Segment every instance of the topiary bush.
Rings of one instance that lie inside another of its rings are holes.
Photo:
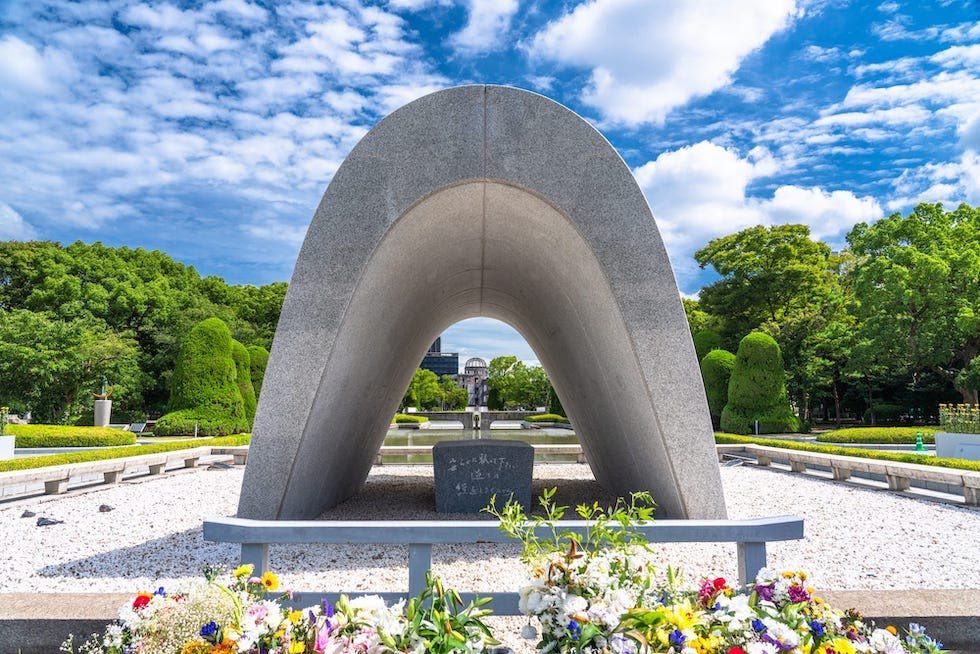
[[[252,345],[247,348],[249,354],[250,374],[253,387],[256,398],[260,396],[263,381],[269,358],[269,351],[262,346]]]
[[[250,356],[245,346],[233,338],[231,343],[232,349],[232,357],[235,363],[236,373],[236,383],[242,398],[246,417],[250,426],[254,420],[257,401],[251,379],[250,366]]]
[[[15,447],[22,448],[123,446],[136,444],[136,436],[133,432],[104,427],[94,427],[32,424],[11,424],[6,427],[6,434],[15,436]]]
[[[716,349],[707,353],[701,360],[700,364],[706,395],[709,410],[713,424],[717,427],[720,423],[721,414],[728,401],[728,388],[731,375],[735,364],[736,356],[727,350]]]
[[[779,347],[772,337],[761,332],[752,332],[743,338],[739,345],[728,388],[728,401],[722,412],[720,424],[723,431],[739,434],[753,433],[757,420],[759,425],[759,433],[784,433],[800,431],[800,421],[790,408],[785,387],[785,370]]]
[[[236,381],[236,368],[232,353],[232,338],[227,325],[219,318],[209,318],[196,325],[188,335],[177,357],[171,385],[170,412],[157,420],[154,430],[156,436],[194,435],[194,424],[198,424],[198,435],[216,436],[250,431],[242,396]]]
[[[693,340],[698,360],[700,361],[711,351],[717,349],[721,349],[723,344],[723,339],[717,332],[710,330],[703,330],[693,334]]]

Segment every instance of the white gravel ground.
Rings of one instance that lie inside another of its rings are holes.
[[[237,546],[203,542],[201,524],[206,517],[235,514],[243,468],[189,471],[104,486],[60,497],[17,502],[0,507],[0,534],[4,563],[0,592],[132,592],[164,586],[172,590],[196,581],[204,564],[235,566],[238,554]],[[980,589],[980,511],[801,475],[749,467],[721,468],[730,518],[796,514],[805,519],[805,540],[769,544],[770,566],[809,571],[814,585],[822,589]],[[399,590],[407,588],[407,549],[403,546],[302,546],[273,547],[270,561],[286,588],[298,590]],[[323,517],[339,519],[445,519],[433,509],[431,466],[376,466],[362,492]],[[434,569],[446,583],[462,590],[517,590],[525,578],[516,545],[434,546]],[[689,578],[723,576],[736,579],[734,544],[658,544],[654,552],[663,569],[668,564],[686,571]],[[535,492],[557,484],[562,505],[594,500],[610,503],[584,464],[539,464],[535,466]],[[519,654],[531,654],[533,642],[519,639],[522,618],[490,618],[491,628]],[[40,516],[63,520],[63,524],[39,527],[35,523]],[[22,519],[25,509],[38,514]],[[115,509],[100,513],[103,503]]]

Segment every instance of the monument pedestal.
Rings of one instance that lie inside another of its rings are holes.
[[[112,402],[111,400],[103,399],[94,401],[94,426],[99,427],[106,427],[110,422]]]
[[[15,440],[15,436],[0,436],[0,460],[5,460],[14,458]]]
[[[498,509],[511,497],[529,511],[531,507],[532,481],[534,450],[528,443],[518,441],[466,440],[462,441],[443,441],[435,444],[432,449],[433,457],[436,511],[440,513],[478,513],[489,504],[492,496],[496,495]]]

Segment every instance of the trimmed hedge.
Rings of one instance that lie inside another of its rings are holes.
[[[552,413],[546,413],[537,415],[529,416],[524,419],[525,421],[534,423],[537,422],[545,422],[570,423],[570,420],[566,417]]]
[[[785,449],[816,452],[836,455],[866,458],[934,466],[948,468],[980,471],[980,461],[972,461],[961,459],[943,458],[922,454],[869,450],[852,447],[838,447],[827,445],[820,445],[788,440],[759,438],[723,433],[715,433],[715,442],[721,444],[755,444]]]
[[[721,414],[728,401],[728,389],[732,372],[735,366],[736,356],[727,350],[716,349],[707,353],[700,361],[700,366],[705,389],[709,412],[715,425],[719,424]]]
[[[15,436],[15,448],[72,447],[87,447],[132,445],[136,443],[136,437],[134,433],[115,428],[56,425],[24,424],[8,424],[5,430],[5,435]]]
[[[422,423],[430,421],[428,417],[410,414],[395,414],[392,420],[393,423],[398,424]]]
[[[231,352],[236,370],[236,382],[242,398],[246,418],[250,425],[254,420],[257,405],[256,394],[251,380],[250,365],[250,355],[245,346],[236,340],[232,339],[231,346]]]
[[[924,443],[935,443],[934,433],[940,429],[936,427],[862,427],[860,428],[848,428],[821,433],[817,435],[817,442],[840,443],[896,444],[915,444],[916,438],[916,433],[921,433]]]
[[[800,431],[800,422],[789,405],[785,385],[785,370],[779,346],[770,335],[760,332],[752,332],[744,337],[739,345],[728,388],[728,402],[721,414],[720,424],[723,431],[741,434],[748,434],[754,432],[755,422],[759,422],[759,433],[795,433]]]
[[[260,396],[263,381],[269,358],[269,351],[262,346],[252,345],[247,348],[249,355],[250,373],[252,384],[256,398]]]
[[[236,366],[232,356],[232,338],[227,325],[218,318],[210,318],[201,322],[192,329],[182,346],[176,361],[171,389],[170,406],[171,412],[161,417],[155,424],[154,433],[159,436],[182,436],[194,434],[194,425],[198,424],[198,435],[219,436],[250,431],[241,393],[236,382]]]
[[[105,460],[188,449],[203,446],[228,446],[247,445],[250,441],[250,434],[239,434],[239,435],[217,438],[176,441],[143,445],[138,445],[63,454],[43,455],[0,461],[0,472],[6,471],[21,470],[66,464]]]

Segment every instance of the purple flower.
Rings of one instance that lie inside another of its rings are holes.
[[[570,620],[567,628],[573,641],[578,641],[581,633],[581,627],[576,620]]]
[[[825,635],[825,630],[822,624],[818,620],[814,620],[809,623],[810,630],[814,637],[819,638]]]
[[[333,617],[334,613],[334,608],[326,599],[322,599],[322,604],[323,610],[326,617],[329,618]]]
[[[751,625],[754,631],[759,632],[765,632],[767,628],[763,621],[757,618],[752,620]]]
[[[790,600],[793,603],[800,603],[809,601],[810,597],[809,593],[803,588],[795,585],[789,587],[787,592]]]
[[[686,641],[686,637],[683,632],[678,629],[674,629],[669,635],[668,639],[670,644],[675,647],[682,647]]]
[[[155,595],[164,596],[166,596],[165,588],[162,586],[152,593]]]
[[[760,599],[771,602],[773,599],[773,587],[770,583],[770,585],[756,585],[754,589]]]

